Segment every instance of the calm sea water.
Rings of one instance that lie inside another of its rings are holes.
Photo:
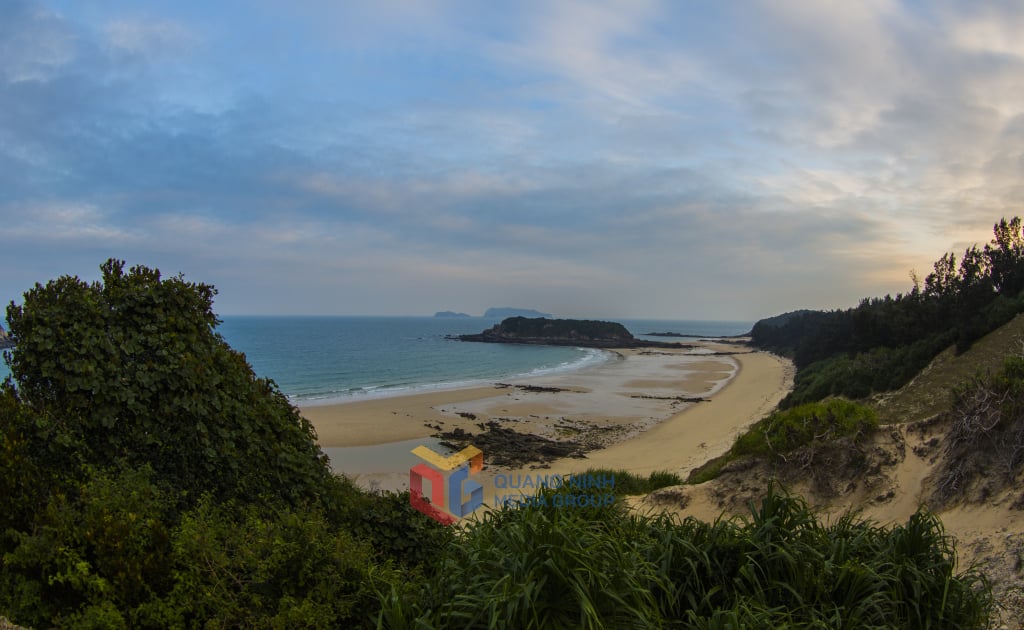
[[[615,355],[598,349],[471,343],[449,340],[445,336],[480,332],[500,320],[483,318],[380,317],[292,317],[227,316],[218,330],[232,347],[244,353],[258,375],[274,379],[283,392],[296,404],[318,404],[486,383],[519,377],[571,371],[606,361]],[[741,334],[750,330],[751,322],[619,320],[637,337],[654,331],[713,337]],[[0,379],[8,373],[6,365],[0,363]]]
[[[245,353],[257,374],[272,378],[295,403],[315,404],[488,383],[505,379],[570,371],[607,361],[615,356],[607,351],[566,347],[528,346],[458,342],[445,336],[481,332],[500,320],[481,318],[381,317],[225,317],[220,332],[234,348]],[[621,321],[636,337],[651,332],[672,332],[713,337],[740,334],[751,330],[750,322],[721,322],[625,320]]]

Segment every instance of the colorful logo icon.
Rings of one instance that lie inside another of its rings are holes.
[[[469,446],[455,454],[445,457],[424,446],[420,446],[410,451],[427,462],[415,465],[410,470],[410,503],[416,510],[445,525],[449,525],[472,512],[483,504],[483,486],[468,477],[483,469],[483,452],[475,446]],[[423,486],[424,479],[430,482],[430,500],[424,496]],[[469,494],[469,498],[463,502],[463,496]],[[449,473],[446,480],[445,473]]]

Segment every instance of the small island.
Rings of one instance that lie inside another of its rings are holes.
[[[484,315],[485,318],[507,318],[514,317],[537,318],[553,318],[553,314],[540,312],[533,309],[527,309],[507,307],[492,307],[487,309]]]
[[[477,334],[466,334],[452,337],[459,340],[480,342],[543,345],[554,345],[601,348],[628,348],[651,347],[684,348],[691,347],[678,343],[669,343],[636,339],[621,323],[592,320],[510,317],[489,329]]]
[[[468,314],[460,312],[448,311],[439,311],[434,314],[434,318],[471,318],[472,316]]]

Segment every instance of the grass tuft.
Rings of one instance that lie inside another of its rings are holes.
[[[993,608],[989,585],[973,570],[957,573],[955,549],[936,516],[920,510],[904,526],[884,527],[848,514],[832,524],[823,523],[804,501],[773,489],[745,518],[721,519],[711,523],[665,515],[642,516],[611,506],[589,510],[530,506],[489,512],[469,525],[462,536],[445,547],[436,577],[427,581],[418,599],[382,598],[381,622],[391,627],[641,628],[834,627],[984,627]]]

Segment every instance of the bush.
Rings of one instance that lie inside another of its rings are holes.
[[[378,607],[372,584],[401,580],[393,570],[376,565],[370,544],[332,526],[321,512],[234,502],[220,504],[207,495],[174,526],[176,499],[156,486],[148,468],[115,473],[91,472],[75,493],[56,495],[38,518],[32,532],[16,532],[0,567],[0,610],[21,623],[39,627],[293,627],[351,627],[367,625]]]
[[[814,442],[827,442],[839,437],[850,436],[858,437],[873,432],[878,426],[877,416],[871,408],[841,399],[833,399],[823,403],[810,403],[788,410],[775,412],[758,422],[737,438],[730,452],[733,456],[755,455],[777,457]]]
[[[689,518],[681,521],[671,516],[644,517],[616,509],[590,511],[528,507],[491,512],[468,525],[462,540],[447,547],[438,574],[415,599],[393,592],[383,596],[380,625],[391,628],[433,627],[602,628],[690,627],[694,628],[855,627],[984,627],[992,606],[989,587],[975,572],[955,573],[956,559],[952,544],[935,516],[919,511],[905,525],[885,528],[847,514],[831,525],[823,525],[803,501],[771,490],[758,507],[751,506],[750,517],[705,523]]]
[[[555,507],[556,497],[565,496],[566,489],[548,489],[537,492],[540,499],[522,507],[486,512],[468,525],[463,538],[445,548],[435,575],[414,605],[394,599],[385,603],[382,618],[387,627],[400,627],[399,622],[437,627],[594,628],[656,626],[659,618],[656,600],[651,588],[659,579],[656,566],[644,558],[637,543],[642,527],[640,517],[629,517],[618,505],[580,509]]]
[[[376,599],[370,584],[372,550],[368,545],[357,541],[347,532],[333,530],[322,515],[312,512],[299,512],[283,509],[264,511],[254,505],[218,504],[207,498],[186,515],[174,534],[175,586],[167,598],[169,617],[188,626],[223,627],[351,627],[368,623],[374,613]]]
[[[327,459],[316,447],[314,430],[270,380],[257,378],[241,353],[233,351],[213,329],[219,323],[212,311],[213,287],[185,282],[181,277],[162,279],[159,271],[138,266],[125,273],[122,261],[109,260],[102,267],[102,281],[90,284],[68,275],[26,291],[23,305],[10,304],[6,316],[18,344],[10,353],[10,367],[21,404],[32,410],[50,442],[69,448],[83,461],[95,467],[151,465],[160,484],[190,492],[193,498],[210,490],[222,499],[234,498],[284,500],[293,505],[320,500],[330,475]]]
[[[174,500],[153,483],[151,470],[145,467],[113,474],[85,470],[84,479],[70,493],[56,493],[36,518],[31,531],[13,532],[0,568],[0,604],[9,616],[23,623],[37,626],[110,627],[161,625],[152,621],[153,602],[169,590],[172,580],[172,563],[168,516]]]
[[[404,568],[416,568],[435,563],[438,551],[451,541],[456,534],[453,530],[425,516],[411,506],[409,492],[365,492],[345,477],[339,480],[345,496],[342,502],[344,509],[339,521],[343,527],[360,539],[368,542],[378,562],[393,562]]]
[[[1015,483],[1024,464],[1024,357],[1014,356],[1005,359],[1000,370],[989,374],[979,374],[954,390],[954,404],[949,414],[950,429],[944,442],[943,455],[936,475],[933,499],[941,505],[956,499],[986,500],[991,495]]]

